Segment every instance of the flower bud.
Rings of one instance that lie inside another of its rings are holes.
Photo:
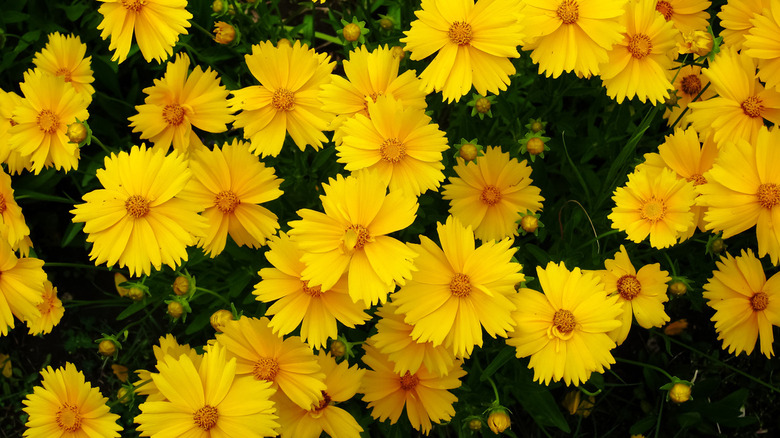
[[[530,129],[533,133],[537,133],[543,130],[544,128],[544,124],[540,121],[538,120],[534,120],[531,124]]]
[[[672,294],[676,296],[680,296],[684,295],[687,291],[687,287],[685,283],[681,281],[674,281],[673,283],[669,285],[669,290]]]
[[[173,301],[168,304],[167,309],[167,314],[175,320],[181,317],[184,312],[184,309],[182,304],[176,301]]]
[[[99,344],[98,351],[102,356],[109,357],[115,354],[117,349],[115,343],[111,340],[107,339],[103,339]]]
[[[681,334],[688,326],[688,323],[686,319],[682,319],[669,323],[664,329],[664,333],[669,336],[673,336]]]
[[[475,101],[475,106],[477,113],[486,114],[490,111],[491,108],[491,104],[488,98],[484,97],[481,97]]]
[[[725,248],[725,244],[722,238],[718,238],[713,241],[712,240],[711,249],[714,254],[720,254]]]
[[[479,418],[474,418],[469,421],[468,426],[470,430],[477,431],[481,430],[482,426],[482,422]]]
[[[228,23],[220,21],[215,22],[215,27],[214,31],[215,35],[214,40],[218,43],[224,45],[231,44],[229,43],[233,42],[236,36],[236,31],[234,27]]]
[[[389,18],[387,17],[383,17],[379,22],[380,27],[384,30],[392,30],[394,26],[394,22]]]
[[[489,427],[494,434],[499,434],[511,426],[511,420],[509,416],[504,409],[499,409],[492,412],[489,416],[487,421]]]
[[[466,143],[461,146],[459,150],[459,156],[466,161],[470,161],[475,160],[478,154],[478,150],[475,145],[470,143]]]
[[[402,47],[398,46],[394,46],[391,50],[391,55],[392,53],[393,58],[397,58],[402,61],[405,57],[405,52]]]
[[[141,288],[136,287],[132,287],[128,289],[127,296],[133,300],[134,301],[140,301],[144,299],[145,293]]]
[[[339,358],[343,357],[346,353],[346,345],[342,341],[338,340],[333,340],[330,345],[330,352],[331,356],[335,358]]]
[[[690,400],[691,396],[691,386],[687,384],[683,383],[676,383],[669,391],[669,398],[675,403],[680,404]]]
[[[538,219],[533,215],[527,215],[522,217],[520,224],[521,228],[527,233],[534,233],[538,229],[539,223]]]
[[[220,309],[213,313],[210,318],[210,324],[216,331],[221,333],[224,327],[227,322],[233,320],[233,314],[229,311],[224,309]]]
[[[224,4],[222,0],[215,0],[212,4],[212,8],[213,12],[218,14],[224,11]]]
[[[343,36],[346,40],[350,42],[354,42],[358,40],[361,35],[361,31],[360,26],[354,23],[349,23],[343,28],[342,32]]]
[[[531,137],[528,141],[526,145],[527,150],[530,155],[538,155],[545,151],[545,145],[544,141],[540,138],[536,137]]]
[[[114,278],[115,286],[119,295],[122,297],[128,296],[129,292],[129,288],[121,287],[120,288],[120,284],[129,281],[123,274],[119,273],[115,273]]]
[[[124,386],[119,388],[117,392],[117,399],[120,403],[125,404],[129,402],[132,394],[128,391],[126,387],[125,388]]]
[[[80,144],[86,139],[88,131],[85,125],[81,122],[75,122],[68,125],[66,133],[70,143]]]
[[[173,290],[175,294],[180,296],[187,294],[190,290],[190,283],[189,278],[183,275],[179,275],[175,280],[173,284]]]

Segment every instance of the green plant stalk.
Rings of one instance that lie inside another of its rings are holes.
[[[640,362],[622,358],[617,357],[616,360],[617,362],[621,362],[651,369],[652,369],[661,373],[667,377],[671,382],[674,378],[667,372],[661,368],[656,366]]]

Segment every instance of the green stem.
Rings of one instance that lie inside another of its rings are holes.
[[[91,140],[95,142],[108,154],[112,153],[111,152],[103,142],[93,135],[91,138]]]
[[[658,414],[656,423],[655,432],[655,438],[658,438],[660,431],[661,420],[662,416],[662,412],[664,407],[664,403],[663,400],[661,400]]]
[[[688,110],[691,107],[687,106],[686,107],[680,114],[674,122],[670,128],[672,131],[676,125],[682,118]],[[696,102],[704,92],[708,89],[711,84],[711,83],[708,82],[702,89],[691,101],[691,103]]]
[[[211,39],[213,39],[214,35],[208,30],[203,27],[196,22],[194,21],[190,21],[190,22],[193,26],[195,28],[199,30]]]
[[[213,291],[200,287],[196,287],[196,292],[199,291],[203,292],[207,294],[212,295],[216,297],[226,304],[230,305],[230,302],[225,298],[221,295]]]
[[[651,369],[655,370],[661,373],[667,377],[671,382],[674,378],[667,372],[661,368],[653,365],[641,362],[631,360],[622,358],[616,358],[616,361],[634,365]]]
[[[487,379],[491,385],[494,392],[495,398],[494,405],[499,407],[500,403],[500,399],[497,388],[492,378],[488,377]]]
[[[314,33],[314,37],[319,39],[343,46],[345,44],[340,39],[334,36],[326,34],[321,32],[315,31]],[[284,31],[289,32],[295,28],[292,26],[284,26]]]
[[[667,261],[672,272],[672,277],[676,277],[677,276],[675,266],[674,268],[674,264],[667,252],[663,252],[663,254]]]

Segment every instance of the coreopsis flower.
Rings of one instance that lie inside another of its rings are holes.
[[[239,374],[236,359],[227,357],[225,349],[220,346],[215,346],[205,353],[198,367],[185,354],[177,359],[168,356],[158,366],[159,372],[151,377],[166,399],[161,401],[147,401],[138,406],[142,413],[134,419],[142,436],[248,437],[275,437],[278,426],[275,405],[269,398],[275,393],[268,382],[256,380]]]
[[[512,248],[513,239],[508,238],[498,241],[486,241],[476,249],[474,235],[470,226],[466,227],[456,218],[449,216],[445,224],[438,223],[437,230],[441,247],[425,236],[420,236],[421,244],[408,244],[419,255],[415,262],[417,270],[409,281],[393,295],[393,303],[398,307],[396,312],[405,315],[404,321],[414,326],[412,337],[419,342],[433,342],[434,347],[443,344],[458,357],[469,357],[475,345],[482,346],[482,327],[493,337],[500,336],[505,337],[515,324],[510,314],[516,307],[510,296],[515,294],[515,285],[524,281],[521,265],[511,261],[516,248]]]
[[[323,185],[324,195],[320,196],[323,205],[324,213],[303,209],[297,212],[302,219],[290,222],[290,235],[304,253],[301,260],[306,264],[302,278],[311,287],[320,286],[322,290],[332,289],[340,279],[343,273],[347,272],[349,294],[353,301],[361,300],[367,305],[386,302],[388,293],[395,289],[396,283],[402,284],[410,277],[416,253],[399,241],[385,235],[406,228],[414,222],[418,205],[415,197],[403,191],[393,190],[388,192],[381,178],[374,172],[363,171],[346,178],[340,175]]]
[[[103,397],[99,389],[86,382],[84,375],[71,363],[66,363],[65,367],[54,369],[50,366],[41,371],[42,379],[41,386],[33,387],[33,394],[28,394],[22,402],[25,406],[22,410],[29,416],[23,436],[27,438],[62,437],[80,437],[84,436],[119,437],[122,427],[117,424],[120,415],[112,414],[106,404],[108,399]]]
[[[609,96],[621,104],[625,98],[632,99],[636,96],[642,102],[649,101],[653,103],[662,102],[669,97],[668,90],[672,88],[667,71],[671,69],[676,52],[676,39],[679,31],[675,29],[672,22],[667,22],[655,9],[655,0],[633,0],[626,3],[626,11],[622,18],[626,29],[623,40],[615,44],[610,52],[608,61],[600,66],[600,76]]]
[[[526,2],[523,11],[527,40],[523,45],[523,50],[533,50],[530,55],[533,62],[539,65],[539,73],[557,78],[561,73],[574,71],[578,76],[588,77],[599,74],[599,65],[608,61],[608,51],[622,40],[625,27],[619,18],[624,14],[625,0],[598,1],[594,0],[540,0]]]
[[[453,169],[459,177],[449,177],[449,183],[443,186],[443,198],[450,201],[450,213],[466,225],[472,227],[476,238],[484,241],[501,239],[518,234],[516,221],[520,219],[522,214],[528,211],[535,212],[541,210],[544,198],[540,196],[540,189],[532,185],[531,170],[526,160],[519,162],[514,158],[510,159],[510,154],[502,152],[501,147],[488,147],[484,155],[477,157],[476,162],[466,162],[461,158],[456,159],[458,163]]]
[[[694,53],[697,57],[706,56],[713,50],[714,44],[714,36],[707,30],[696,30],[682,33],[676,44],[679,55]]]
[[[14,316],[22,321],[41,317],[41,313],[37,306],[43,301],[44,283],[47,278],[43,268],[43,261],[38,259],[25,257],[17,258],[9,244],[4,240],[0,238],[0,335],[4,336],[8,333],[8,329],[14,329]]]
[[[666,21],[671,21],[678,30],[683,33],[699,30],[705,30],[709,24],[710,15],[707,11],[711,4],[710,0],[655,0],[655,9],[664,17]]]
[[[592,372],[602,372],[616,362],[610,351],[616,346],[608,333],[620,327],[621,323],[618,318],[623,311],[616,295],[608,296],[603,284],[595,273],[585,272],[576,267],[570,272],[564,265],[551,262],[544,268],[537,266],[537,275],[544,293],[522,287],[515,299],[517,309],[513,314],[516,325],[506,344],[516,347],[517,357],[530,357],[529,367],[534,369],[534,380],[548,385],[552,381],[564,380],[566,384],[576,386],[588,380]]]
[[[405,408],[412,427],[426,435],[432,430],[432,422],[437,423],[451,419],[456,414],[452,404],[459,399],[447,390],[461,387],[460,378],[467,374],[461,367],[461,361],[456,361],[444,376],[430,372],[423,364],[416,373],[406,372],[402,375],[393,371],[394,365],[387,357],[369,343],[364,345],[365,354],[362,359],[365,364],[371,368],[364,374],[362,391],[364,395],[362,400],[368,403],[373,418],[383,421],[389,418],[392,425],[396,423]]]
[[[342,143],[336,147],[339,158],[338,162],[345,163],[346,170],[353,171],[368,169],[376,172],[385,184],[389,184],[390,190],[402,190],[411,195],[417,196],[429,190],[436,190],[444,179],[442,159],[442,152],[449,148],[444,132],[420,109],[407,107],[401,102],[388,97],[383,97],[367,104],[368,116],[359,113],[344,122],[340,130],[342,137]]]
[[[701,72],[701,66],[685,65],[679,71],[673,83],[673,89],[677,97],[674,107],[666,107],[663,117],[667,120],[667,125],[671,127],[677,121],[676,126],[686,128],[690,123],[690,110],[686,111],[689,104],[704,90],[701,96],[696,100],[697,103],[715,97],[716,93],[711,87],[708,87],[709,81]]]
[[[694,226],[691,208],[694,204],[696,195],[693,183],[678,178],[672,170],[665,168],[658,172],[641,169],[629,175],[626,185],[615,190],[612,198],[616,205],[608,217],[612,224],[612,228],[627,232],[628,239],[638,243],[650,235],[650,245],[655,248],[663,248],[674,245],[681,234]]]
[[[249,151],[249,144],[235,140],[230,144],[226,143],[220,148],[195,150],[190,156],[189,165],[192,172],[192,179],[178,197],[200,205],[205,210],[201,215],[208,220],[208,228],[204,236],[199,239],[198,246],[203,248],[210,257],[215,257],[223,251],[229,234],[237,245],[258,248],[279,228],[276,215],[260,204],[276,199],[283,194],[279,187],[282,180],[276,177],[274,169],[266,166],[254,155]]]
[[[322,349],[326,347],[328,339],[338,339],[337,321],[350,328],[364,323],[372,317],[364,312],[366,305],[361,301],[353,302],[349,295],[346,274],[342,276],[331,289],[324,289],[319,286],[309,287],[307,282],[301,279],[305,266],[301,259],[304,253],[298,247],[297,243],[291,240],[287,234],[281,232],[278,237],[271,238],[268,243],[270,249],[265,256],[274,268],[264,268],[259,271],[261,281],[255,285],[253,293],[258,301],[269,302],[278,300],[266,310],[265,315],[273,315],[269,327],[280,336],[290,333],[300,325],[300,337],[314,348]]]
[[[279,397],[278,402],[279,421],[282,427],[281,436],[295,438],[319,438],[324,431],[329,437],[350,438],[359,438],[363,429],[350,413],[336,405],[352,398],[359,390],[366,370],[360,368],[356,365],[350,367],[347,361],[343,361],[337,365],[335,359],[320,349],[317,360],[325,376],[325,384],[327,388],[323,392],[323,399],[316,407],[306,410],[291,402],[285,397]]]
[[[718,157],[712,169],[704,174],[707,183],[696,187],[699,192],[698,204],[708,207],[704,217],[707,229],[722,231],[724,239],[743,232],[755,225],[759,258],[769,254],[773,264],[780,264],[780,207],[775,211],[776,206],[780,205],[780,175],[776,171],[778,164],[776,149],[780,141],[780,130],[776,129],[769,131],[765,126],[759,130],[755,144],[742,140],[726,144],[720,149]]]
[[[780,4],[771,1],[768,8],[764,9],[762,15],[755,15],[750,21],[753,26],[745,36],[744,49],[746,54],[758,60],[758,77],[764,82],[767,88],[776,88],[780,83],[780,41],[777,37],[780,32]]]
[[[159,338],[159,346],[153,346],[153,353],[157,364],[164,364],[166,356],[178,361],[180,357],[187,356],[197,369],[199,367],[203,357],[187,344],[179,344],[173,335],[168,334]],[[135,373],[139,378],[134,384],[134,394],[147,396],[147,401],[160,401],[166,399],[151,376],[152,372],[145,370],[136,370]]]
[[[13,111],[12,119],[15,124],[8,131],[10,148],[24,157],[29,157],[35,174],[39,174],[43,168],[53,166],[58,170],[62,169],[68,171],[78,167],[79,153],[78,145],[69,142],[66,133],[68,125],[79,120],[86,120],[89,115],[87,109],[88,104],[76,90],[62,78],[38,70],[24,72],[24,81],[19,86],[25,98]]]
[[[192,127],[217,134],[226,131],[228,125],[233,119],[227,100],[229,93],[218,77],[217,73],[208,68],[204,71],[198,66],[188,75],[190,60],[186,54],[178,54],[173,62],[168,61],[165,75],[160,79],[154,79],[154,85],[143,90],[146,95],[145,104],[134,107],[139,113],[128,118],[135,133],[140,131],[140,137],[153,143],[156,148],[167,152],[172,144],[174,149],[183,154],[204,146]]]
[[[417,342],[412,335],[414,327],[403,320],[405,315],[397,313],[397,306],[393,303],[387,302],[374,313],[380,318],[376,323],[377,333],[371,336],[372,345],[389,358],[394,364],[393,371],[402,376],[407,372],[414,374],[424,365],[429,371],[444,376],[454,365],[454,354],[447,349],[441,344],[437,346],[432,342]]]
[[[405,50],[410,51],[412,60],[420,60],[439,52],[420,75],[427,93],[441,90],[443,98],[449,102],[458,101],[474,87],[480,95],[497,94],[506,88],[510,81],[509,76],[516,72],[510,58],[520,57],[517,48],[522,42],[523,35],[520,20],[520,2],[516,0],[464,0],[423,0],[419,11],[415,11],[416,19],[400,41],[405,44]]]
[[[283,340],[271,331],[268,318],[250,318],[242,316],[238,321],[227,321],[221,332],[216,335],[217,344],[226,347],[229,356],[237,359],[236,375],[248,375],[255,380],[270,382],[272,388],[281,390],[293,403],[307,410],[318,405],[323,399],[322,392],[327,389],[324,382],[325,377],[311,349],[298,337],[290,337]]]
[[[623,324],[609,333],[611,338],[620,346],[627,337],[634,318],[642,328],[660,327],[670,320],[664,309],[664,303],[669,300],[666,292],[668,283],[671,279],[666,271],[661,270],[658,263],[643,266],[637,271],[631,261],[623,244],[613,258],[605,260],[605,270],[598,272],[608,294],[614,294],[622,306],[623,311],[619,319]]]
[[[252,53],[244,56],[247,66],[260,85],[246,87],[232,92],[231,109],[240,113],[235,116],[234,127],[244,128],[244,137],[251,140],[252,152],[264,156],[278,156],[288,132],[299,149],[304,150],[307,145],[312,145],[317,151],[327,139],[323,133],[328,127],[333,115],[323,110],[318,97],[321,87],[331,80],[330,74],[336,64],[330,62],[327,54],[320,54],[297,41],[293,45],[281,44],[276,47],[268,41],[252,46]]]
[[[71,84],[87,103],[90,103],[95,90],[91,84],[94,82],[93,72],[91,68],[91,56],[85,57],[87,46],[81,42],[80,36],[70,35],[66,36],[55,32],[48,35],[48,41],[45,47],[35,55],[33,62],[37,68],[46,73],[56,76],[61,76],[67,82]]]
[[[94,243],[89,257],[98,265],[105,262],[109,267],[118,263],[121,268],[127,266],[132,276],[149,275],[153,266],[158,271],[163,263],[174,269],[184,260],[188,258],[186,247],[197,243],[197,236],[204,234],[207,220],[199,215],[200,205],[177,197],[190,179],[191,173],[183,156],[176,153],[167,156],[163,151],[148,149],[143,145],[132,147],[130,152],[113,153],[104,159],[105,168],[97,170],[97,177],[104,188],[93,190],[83,196],[84,203],[75,205],[73,222],[84,222],[84,232],[88,234],[87,241]]]
[[[780,277],[776,274],[767,280],[760,260],[750,250],[742,250],[741,256],[733,257],[728,253],[716,263],[717,269],[704,287],[703,297],[708,300],[707,304],[716,311],[712,317],[719,340],[723,340],[723,349],[728,349],[728,353],[738,355],[742,353],[751,354],[758,339],[760,343],[760,352],[770,359],[773,354],[773,326],[780,325]]]
[[[37,305],[40,315],[34,315],[26,319],[27,326],[31,335],[46,334],[50,333],[54,327],[59,323],[64,314],[64,308],[61,301],[57,296],[57,288],[52,285],[49,280],[44,281],[42,297],[43,301]]]
[[[0,233],[14,250],[19,249],[25,238],[28,238],[30,231],[21,209],[14,198],[14,191],[11,185],[11,177],[2,170],[0,170],[0,223],[3,229]]]
[[[758,15],[761,15],[763,10],[770,7],[772,0],[731,0],[722,6],[721,10],[717,15],[720,20],[720,24],[723,28],[719,35],[723,37],[723,45],[736,51],[741,50],[745,41],[745,37],[753,26],[752,19]]]
[[[691,110],[689,119],[696,130],[703,136],[713,133],[715,142],[721,147],[727,142],[743,139],[754,143],[759,129],[764,126],[764,118],[775,124],[780,123],[780,93],[774,89],[764,88],[758,80],[754,59],[742,53],[738,54],[734,49],[723,49],[715,58],[710,67],[703,70],[703,74],[710,80],[712,89],[719,95],[702,102],[694,102],[688,105]]]
[[[22,104],[23,99],[17,94],[13,92],[6,92],[0,88],[0,162],[6,162],[11,152],[9,131],[11,127],[18,123],[12,120],[14,109]],[[14,173],[10,169],[9,172]]]
[[[150,62],[154,59],[161,63],[173,54],[173,48],[181,34],[187,34],[187,30],[190,26],[189,20],[194,16],[186,10],[188,0],[98,0],[103,3],[97,11],[104,17],[96,29],[101,30],[101,37],[104,41],[110,37],[109,49],[114,51],[112,61],[124,62],[129,52],[134,34],[141,53],[146,61]]]

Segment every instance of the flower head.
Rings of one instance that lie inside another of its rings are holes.
[[[768,8],[773,0],[743,0],[737,1],[733,0],[725,3],[717,15],[720,20],[720,25],[724,28],[720,33],[724,40],[724,45],[737,51],[742,49],[746,36],[753,27],[752,19],[761,14],[764,9]]]
[[[91,102],[94,89],[90,83],[94,82],[93,72],[91,68],[91,56],[85,58],[87,46],[81,42],[80,36],[64,35],[57,32],[48,35],[48,41],[45,47],[35,55],[33,62],[37,68],[49,74],[62,77],[64,81],[71,84],[87,103]]]
[[[777,88],[780,83],[780,41],[777,37],[780,32],[780,4],[771,1],[768,7],[761,15],[756,15],[749,21],[753,26],[745,37],[744,47],[746,55],[758,59],[758,77],[765,82],[767,88]]]
[[[11,177],[0,169],[0,232],[15,251],[23,245],[23,241],[29,236],[30,230],[27,224],[21,209],[14,198],[14,191],[11,185]]]
[[[64,314],[64,308],[61,301],[57,296],[57,288],[52,285],[47,279],[44,283],[43,293],[42,295],[43,301],[37,305],[40,315],[28,317],[26,321],[30,335],[46,334],[50,333],[54,327],[59,323]]]
[[[681,67],[673,84],[673,88],[677,98],[673,107],[667,107],[664,113],[663,117],[667,119],[667,123],[670,127],[677,121],[677,126],[686,127],[690,124],[690,110],[686,111],[689,105],[698,96],[697,103],[715,97],[716,93],[710,86],[705,90],[709,83],[709,79],[701,73],[701,66],[686,65]]]
[[[675,28],[683,33],[706,29],[709,24],[710,15],[707,11],[711,4],[710,0],[655,0],[655,9],[663,16],[665,20],[673,23]]]
[[[22,321],[42,317],[38,305],[43,302],[44,284],[47,278],[43,268],[43,261],[38,259],[25,257],[17,258],[9,244],[4,239],[0,239],[0,335],[6,335],[9,328],[14,329],[14,316]]]

